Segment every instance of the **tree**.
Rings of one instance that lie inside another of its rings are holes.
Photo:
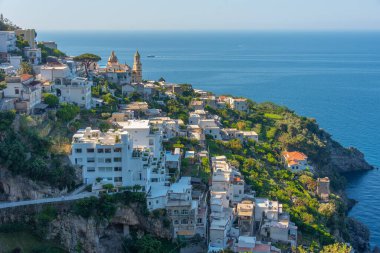
[[[0,82],[4,81],[5,79],[5,75],[6,77],[4,70],[0,69]]]
[[[20,65],[19,74],[28,74],[33,75],[34,73],[33,67],[27,62],[22,62]]]
[[[351,247],[347,246],[346,244],[340,243],[337,243],[329,245],[323,247],[322,251],[319,252],[323,253],[350,253],[351,251]]]
[[[73,58],[74,61],[79,63],[84,67],[86,76],[87,78],[89,75],[89,69],[91,65],[100,61],[101,59],[101,57],[94,54],[86,53],[81,55],[80,55]]]
[[[162,243],[158,240],[154,238],[150,235],[144,235],[143,237],[136,242],[136,244],[139,253],[152,253],[159,252],[162,246]]]
[[[71,120],[75,118],[76,115],[80,112],[80,108],[78,106],[71,104],[64,103],[66,104],[62,104],[61,108],[58,110],[56,114],[59,119],[66,122]]]
[[[46,103],[49,107],[50,108],[54,108],[58,106],[59,104],[59,98],[56,96],[52,94],[48,93],[44,93],[43,95],[44,103]]]

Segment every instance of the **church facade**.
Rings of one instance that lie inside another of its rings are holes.
[[[106,78],[108,81],[122,86],[129,85],[129,86],[134,83],[142,83],[142,66],[141,62],[140,55],[137,50],[134,56],[134,61],[133,68],[126,64],[121,64],[118,59],[114,51],[112,51],[110,56],[108,59],[107,64],[105,68],[99,68],[99,74]]]

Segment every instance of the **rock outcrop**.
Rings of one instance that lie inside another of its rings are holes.
[[[48,196],[53,197],[62,195],[66,191],[61,191],[58,189],[50,186],[45,183],[36,182],[24,177],[19,175],[15,176],[9,170],[0,167],[0,201],[18,201],[23,200],[38,199],[43,198]]]
[[[358,252],[360,252],[365,253],[370,252],[370,248],[369,241],[370,233],[369,229],[365,225],[350,217],[348,217],[347,220],[347,225],[348,231],[350,238],[349,242],[350,241],[354,249]]]
[[[329,146],[331,166],[335,169],[334,170],[340,173],[353,172],[351,171],[370,170],[375,168],[369,164],[365,159],[364,154],[357,149],[352,147],[346,148],[342,147],[338,142],[332,141]]]
[[[113,218],[109,221],[106,220],[98,221],[93,218],[86,219],[82,217],[72,214],[63,214],[58,216],[58,218],[51,222],[48,234],[46,239],[54,239],[59,240],[62,245],[70,252],[76,252],[80,249],[82,252],[95,253],[122,252],[122,248],[123,238],[129,235],[129,229],[132,228],[139,231],[152,234],[156,237],[170,239],[171,235],[170,229],[165,227],[162,220],[158,218],[147,217],[141,213],[141,210],[137,204],[131,204],[131,206],[119,206]]]

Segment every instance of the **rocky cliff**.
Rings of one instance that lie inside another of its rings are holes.
[[[138,230],[141,234],[149,233],[159,238],[171,239],[171,234],[170,229],[164,226],[162,219],[144,216],[141,212],[138,204],[132,204],[129,206],[119,205],[114,216],[111,220],[96,221],[94,218],[85,219],[79,216],[70,213],[59,215],[56,219],[51,222],[49,230],[47,234],[47,239],[54,239],[59,240],[62,245],[70,252],[76,252],[80,249],[82,252],[95,253],[118,252],[122,252],[122,248],[123,238],[128,237],[130,229]]]
[[[342,147],[340,144],[334,141],[328,142],[328,149],[330,153],[331,165],[337,172],[342,173],[363,170],[370,170],[375,168],[369,164],[365,159],[364,154],[357,149],[352,147],[346,148]]]
[[[14,201],[34,199],[38,199],[46,197],[46,196],[53,197],[62,195],[66,191],[61,191],[58,189],[50,186],[45,183],[33,181],[25,177],[18,175],[13,175],[9,170],[0,167],[0,201]]]

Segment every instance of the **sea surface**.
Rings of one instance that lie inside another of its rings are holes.
[[[44,32],[40,31],[37,40],[55,40],[61,50],[70,55],[76,55],[87,52],[97,54],[102,57],[101,64],[105,64],[112,50],[115,50],[120,62],[133,65],[133,55],[138,48],[142,58],[144,79],[154,80],[163,77],[169,82],[189,83],[198,88],[212,91],[218,94],[230,94],[247,97],[257,102],[270,101],[289,107],[301,115],[316,118],[322,128],[332,134],[334,138],[345,146],[354,146],[363,151],[368,162],[380,168],[380,32],[201,32]],[[367,225],[371,231],[371,246],[380,245],[380,171],[374,170],[363,173],[355,173],[348,175],[349,182],[347,191],[349,196],[359,201],[349,214]],[[153,54],[154,58],[146,57]]]

